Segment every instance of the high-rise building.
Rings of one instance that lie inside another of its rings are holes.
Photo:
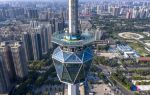
[[[48,20],[48,12],[43,11],[39,13],[39,20],[44,21]]]
[[[55,29],[56,25],[55,24],[56,20],[55,19],[51,19],[50,22],[52,29],[52,33],[56,32],[56,27]]]
[[[0,54],[3,60],[4,64],[6,68],[5,68],[8,73],[9,78],[12,83],[16,80],[16,77],[14,65],[12,55],[11,49],[8,42],[1,42],[0,47]]]
[[[95,32],[95,40],[97,41],[101,40],[101,38],[103,34],[103,30],[100,30],[98,27],[97,30]]]
[[[52,25],[50,24],[49,23],[46,27],[46,29],[48,33],[48,48],[51,49],[52,47],[51,36],[52,38]]]
[[[0,57],[0,94],[6,93],[10,90],[11,86],[11,82],[10,82],[8,73],[5,66],[1,56]]]
[[[114,7],[113,10],[112,15],[114,16],[118,16],[120,13],[120,8],[118,7]]]
[[[134,7],[136,8],[133,8],[132,14],[132,18],[134,18],[134,19],[139,17],[139,12],[138,8]]]
[[[38,12],[38,10],[36,9],[29,9],[28,12],[28,17],[31,18],[37,19],[39,17]]]
[[[68,16],[68,10],[67,8],[65,12],[64,10],[64,20],[68,20],[69,16],[68,18],[69,14]]]
[[[22,41],[24,45],[26,57],[28,61],[30,60],[34,60],[33,49],[32,43],[31,36],[28,32],[24,32],[22,36]]]
[[[61,19],[58,23],[58,31],[63,31],[64,29],[64,21],[62,20]]]
[[[139,11],[139,16],[141,19],[145,17],[145,9],[144,8],[140,8]]]
[[[37,21],[30,21],[30,27],[33,28],[37,28],[39,26],[39,22]]]
[[[1,8],[0,11],[0,17],[3,18],[4,18],[3,14],[3,10]]]
[[[40,31],[39,31],[41,36],[41,40],[42,48],[42,54],[47,54],[48,52],[49,47],[48,44],[48,35],[49,37],[48,32],[45,26],[44,25],[40,27]]]
[[[99,5],[97,5],[96,9],[96,13],[100,15],[101,14],[101,10]]]
[[[78,95],[79,91],[78,85],[79,87],[80,83],[84,83],[86,80],[87,75],[89,71],[93,57],[93,52],[91,48],[90,49],[91,44],[95,39],[93,35],[89,33],[84,33],[83,31],[81,35],[81,32],[78,30],[80,30],[78,26],[78,0],[69,0],[69,31],[55,33],[52,37],[52,42],[59,45],[54,51],[52,56],[57,75],[60,81],[67,84],[68,86],[68,95]]]
[[[146,8],[148,9],[145,9],[146,14],[145,12],[145,18],[149,18],[150,16],[150,9]]]
[[[61,19],[55,19],[55,32],[60,32],[64,30],[64,22],[63,18]]]
[[[55,32],[58,32],[59,30],[59,20],[57,19],[55,19]]]
[[[41,37],[40,33],[36,32],[32,33],[31,32],[31,36],[33,49],[34,60],[38,60],[42,59],[42,50],[41,41]]]
[[[132,17],[132,12],[129,10],[126,14],[126,19],[131,19]]]
[[[109,6],[108,8],[108,12],[112,15],[114,16],[118,16],[120,13],[120,7],[114,6]]]
[[[14,64],[15,70],[17,78],[18,79],[26,77],[28,73],[27,62],[25,52],[23,45],[23,43],[21,42],[15,42],[12,46],[11,44],[11,48]]]

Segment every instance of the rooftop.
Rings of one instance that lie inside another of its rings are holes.
[[[150,57],[141,57],[137,60],[141,61],[145,61],[150,62]]]

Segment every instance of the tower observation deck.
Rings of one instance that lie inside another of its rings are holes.
[[[78,0],[68,0],[69,4],[69,31],[59,31],[53,34],[52,41],[54,43],[59,45],[54,51],[52,57],[53,61],[57,74],[58,77],[61,82],[68,84],[68,95],[78,95],[77,91],[77,85],[86,81],[86,78],[90,68],[92,62],[93,56],[93,52],[91,48],[91,44],[94,40],[94,35],[93,35],[89,33],[85,33],[85,31],[82,31],[82,33],[78,27]]]

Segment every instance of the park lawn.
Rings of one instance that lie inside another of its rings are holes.
[[[131,42],[127,44],[132,48],[138,53],[139,53],[140,56],[144,56],[144,57],[148,55],[149,55],[147,51],[144,47],[144,46],[137,42],[133,42],[132,44]]]

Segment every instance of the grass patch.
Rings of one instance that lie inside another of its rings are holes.
[[[137,42],[132,42],[134,43],[128,42],[128,45],[135,50],[137,50],[135,51],[141,55],[139,56],[144,56],[144,57],[148,55],[149,55],[147,50],[145,49],[143,45]]]

